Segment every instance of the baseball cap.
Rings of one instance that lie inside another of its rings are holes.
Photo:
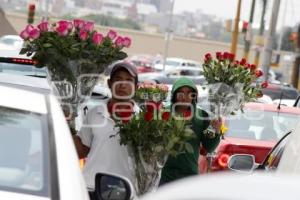
[[[121,69],[124,69],[129,72],[132,76],[136,78],[136,81],[138,76],[138,75],[136,67],[129,63],[125,61],[121,61],[123,62],[117,62],[112,68],[110,73],[110,77],[112,77],[113,74],[117,71]]]

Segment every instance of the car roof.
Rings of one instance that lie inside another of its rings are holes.
[[[15,88],[13,87],[4,86],[0,85],[0,91],[1,95],[0,102],[0,106],[16,109],[28,111],[43,114],[47,114],[47,110],[46,101],[45,95],[38,93]]]
[[[41,78],[28,76],[16,75],[12,74],[0,73],[0,85],[13,87],[15,88],[24,89],[30,91],[37,91],[41,93],[48,94],[51,92],[51,88],[46,78]]]
[[[277,112],[278,110],[278,105],[272,104],[264,104],[260,103],[250,102],[245,104],[245,108],[249,109],[258,110],[269,111],[273,112]],[[280,113],[288,113],[293,114],[300,115],[300,108],[284,106],[280,106]]]
[[[201,64],[199,62],[195,61],[182,58],[172,57],[168,57],[167,60],[170,61],[168,60],[172,61],[183,62],[188,62],[197,64]]]
[[[213,174],[200,176],[193,176],[177,181],[175,181],[160,188],[156,192],[147,194],[140,199],[143,200],[153,200],[151,199],[160,200],[195,199],[203,200],[206,199],[222,200],[229,199],[235,200],[239,199],[244,200],[257,200],[270,199],[274,200],[283,199],[287,199],[285,198],[296,200],[300,198],[299,187],[299,175],[289,176],[285,174],[262,173],[255,173],[250,175],[234,173],[224,173],[221,172]]]

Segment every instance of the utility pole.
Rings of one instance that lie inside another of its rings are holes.
[[[163,71],[165,71],[166,60],[168,56],[169,45],[171,37],[172,31],[172,26],[173,16],[173,12],[174,8],[175,0],[172,0],[171,10],[170,13],[169,22],[166,34],[166,40],[164,52],[163,59]]]
[[[272,11],[271,19],[270,23],[269,30],[266,37],[266,42],[264,46],[263,57],[262,64],[264,75],[264,80],[268,80],[268,72],[271,64],[272,52],[273,41],[275,41],[275,37],[277,20],[280,6],[280,0],[274,0]]]
[[[297,35],[296,42],[295,55],[295,59],[292,72],[292,84],[294,87],[299,89],[299,85],[298,87],[299,81],[299,74],[300,58],[300,25],[298,25]]]
[[[255,6],[256,0],[252,0],[252,4],[251,8],[249,21],[247,30],[245,38],[244,55],[244,57],[247,61],[248,60],[251,43],[252,37],[252,26],[254,15]],[[250,37],[247,37],[248,36]]]
[[[236,54],[237,45],[238,41],[239,27],[240,16],[241,8],[241,0],[238,0],[238,2],[237,11],[235,21],[234,31],[232,33],[232,38],[231,49],[231,53]]]
[[[263,1],[263,5],[261,18],[260,25],[259,33],[259,37],[263,37],[264,32],[265,28],[265,17],[267,2],[267,0],[261,0]],[[260,57],[260,51],[258,51],[260,50],[256,51],[254,64],[257,66],[258,66]]]

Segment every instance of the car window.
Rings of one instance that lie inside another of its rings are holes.
[[[166,60],[166,65],[171,66],[180,66],[180,62],[175,61],[171,60]]]
[[[44,196],[49,196],[48,188],[49,184],[47,183],[49,179],[48,170],[48,159],[47,150],[48,146],[46,140],[47,130],[46,121],[46,116],[40,114],[8,108],[2,107],[0,106],[0,184],[0,189],[9,191],[26,193]]]
[[[281,113],[259,110],[255,110],[245,109],[244,113],[239,112],[235,115],[231,117],[226,121],[228,128],[228,133],[226,133],[227,137],[231,137],[247,139],[258,140],[278,140],[287,132],[296,127],[300,115],[291,114],[287,113]]]
[[[13,63],[6,63],[0,62],[0,73],[6,73],[20,75],[34,76],[45,77],[47,76],[47,73],[45,68],[36,68],[35,66],[31,65],[25,65]]]

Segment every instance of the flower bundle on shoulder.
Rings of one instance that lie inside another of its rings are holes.
[[[89,59],[97,63],[110,63],[115,60],[119,60],[127,57],[126,53],[121,51],[123,47],[129,47],[131,44],[131,39],[127,37],[122,37],[117,35],[117,32],[111,30],[105,35],[94,30],[94,22],[85,21],[80,19],[76,19],[72,21],[74,22],[62,20],[52,24],[47,21],[43,21],[36,27],[29,25],[20,33],[20,37],[25,40],[25,45],[19,54],[26,54],[30,57],[34,52],[33,59],[37,61],[36,66],[43,67],[54,59],[55,60],[59,59],[62,62],[69,59]]]
[[[128,146],[131,148],[136,165],[135,172],[137,179],[137,188],[138,194],[143,194],[158,184],[160,171],[165,162],[168,155],[175,156],[187,150],[187,151],[192,152],[193,148],[187,141],[195,135],[192,130],[186,126],[186,122],[183,117],[181,120],[172,116],[170,112],[162,108],[162,102],[166,97],[168,90],[168,86],[157,84],[140,84],[136,93],[136,98],[140,105],[141,110],[128,121],[125,122],[121,120],[117,121],[116,125],[119,129],[120,137],[120,143]]]

